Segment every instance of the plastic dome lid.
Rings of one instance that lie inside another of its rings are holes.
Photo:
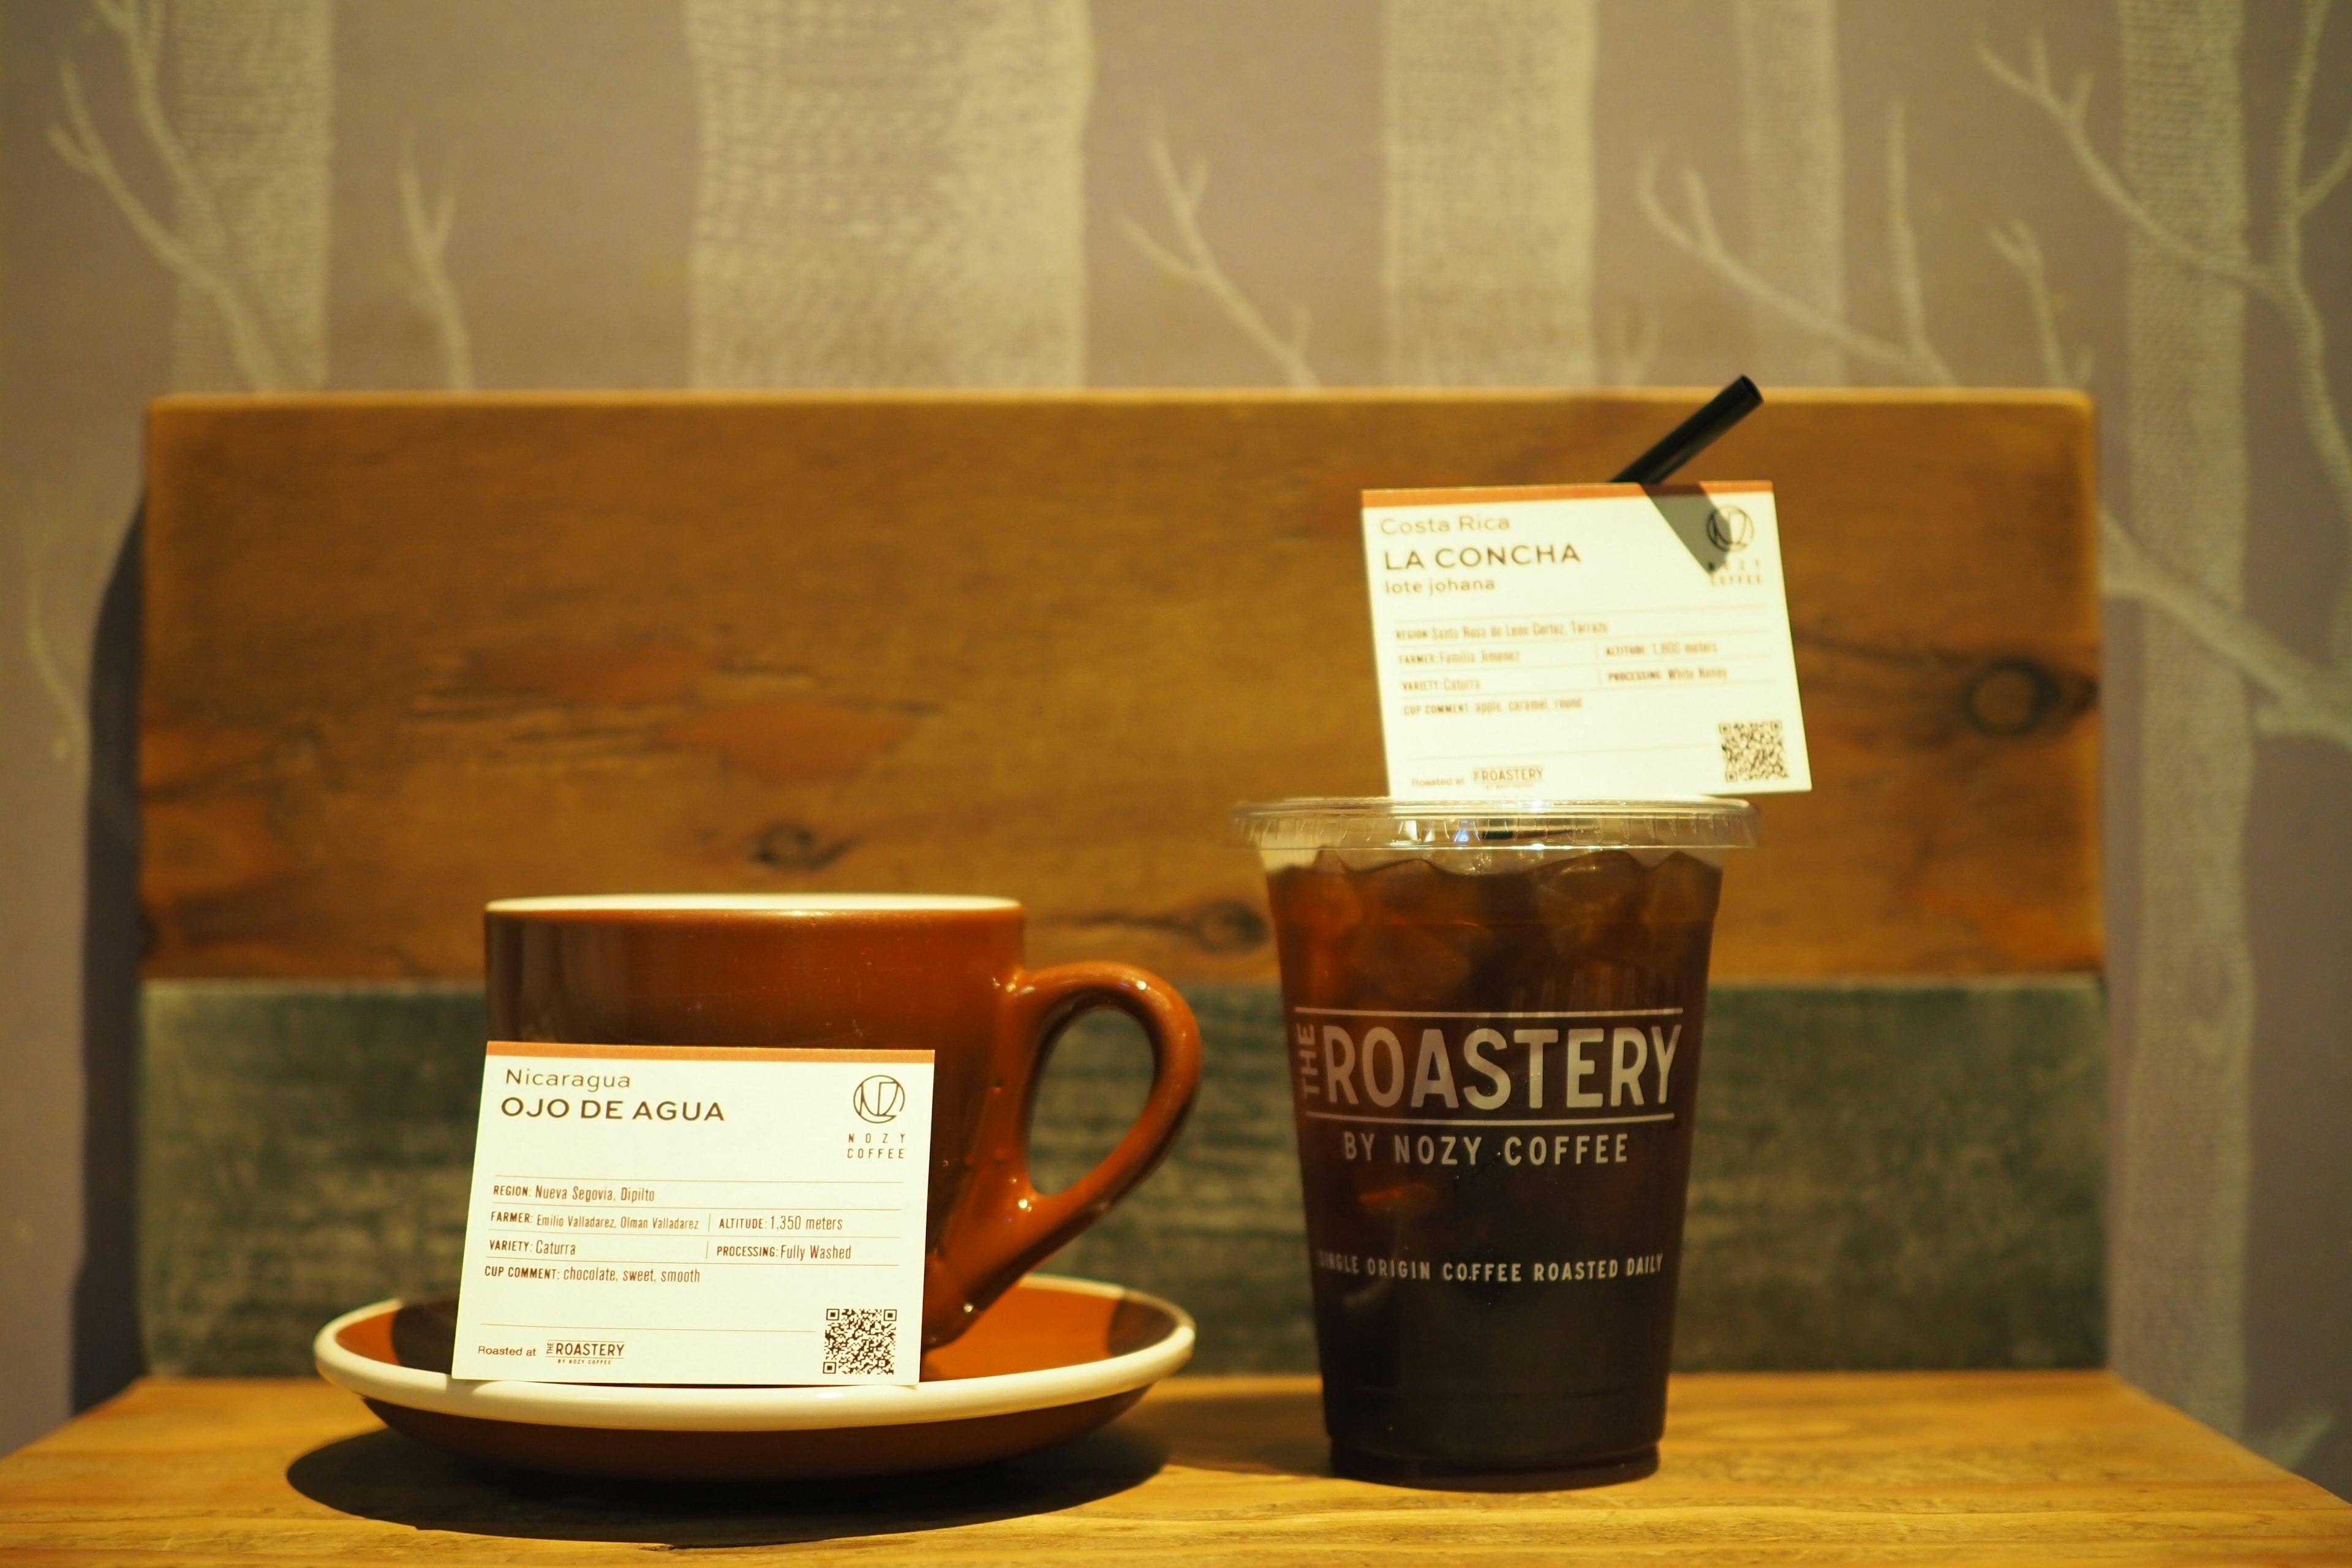
[[[1231,813],[1231,830],[1235,841],[1265,851],[1338,849],[1504,849],[1525,848],[1721,849],[1754,847],[1759,839],[1755,806],[1740,799],[1701,797],[1648,800],[1419,800],[1377,797],[1314,797],[1239,805]]]

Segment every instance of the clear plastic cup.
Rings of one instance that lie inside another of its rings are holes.
[[[1724,852],[1756,843],[1756,812],[1737,799],[1476,803],[1335,797],[1239,806],[1234,836],[1261,853],[1280,960],[1327,1426],[1339,1470],[1367,1479],[1443,1486],[1549,1487],[1632,1479],[1654,1470],[1664,1414],[1710,949]]]

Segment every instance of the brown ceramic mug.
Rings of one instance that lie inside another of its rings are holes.
[[[1033,972],[1023,967],[1024,912],[1013,900],[977,897],[811,894],[627,896],[509,900],[488,905],[485,930],[492,1039],[590,1044],[929,1049],[936,1053],[922,1331],[926,1349],[950,1342],[1024,1273],[1084,1230],[1147,1174],[1170,1149],[1193,1101],[1201,1066],[1198,1027],[1189,1006],[1163,979],[1114,962],[1070,963]],[[1032,1184],[1026,1139],[1042,1064],[1054,1040],[1082,1012],[1118,1009],[1139,1024],[1155,1057],[1152,1087],[1137,1121],[1108,1157],[1070,1187],[1049,1195]]]

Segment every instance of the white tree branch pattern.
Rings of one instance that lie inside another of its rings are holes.
[[[1889,107],[1885,179],[1888,191],[1888,243],[1903,329],[1900,339],[1889,339],[1857,327],[1843,314],[1831,312],[1768,281],[1726,244],[1717,225],[1706,184],[1695,170],[1682,171],[1686,216],[1679,220],[1669,212],[1656,187],[1666,150],[1654,146],[1645,156],[1636,182],[1636,200],[1654,229],[1731,289],[1790,323],[1832,341],[1849,355],[1924,385],[1957,385],[1957,375],[1928,336],[1916,235],[1910,215],[1906,110],[1897,99]]]
[[[58,713],[58,730],[51,742],[51,756],[69,771],[78,788],[88,783],[90,753],[89,721],[80,699],[79,672],[70,673],[62,666],[50,633],[47,596],[45,585],[48,558],[63,529],[45,493],[35,493],[36,520],[26,531],[24,629],[27,654],[44,695]]]
[[[404,148],[396,173],[412,279],[411,300],[434,325],[446,387],[454,391],[471,391],[476,385],[469,334],[459,299],[446,268],[445,252],[453,227],[456,204],[454,186],[428,208],[410,148]]]
[[[1174,239],[1164,243],[1136,219],[1121,215],[1118,228],[1140,255],[1172,281],[1202,291],[1232,326],[1271,363],[1286,385],[1304,390],[1322,384],[1307,355],[1312,313],[1305,303],[1293,303],[1289,333],[1277,333],[1254,301],[1230,279],[1200,223],[1210,174],[1204,160],[1194,159],[1181,172],[1162,125],[1148,133],[1144,146]],[[1632,386],[1643,383],[1660,346],[1661,331],[1656,315],[1639,300],[1628,298],[1602,322],[1604,362],[1612,383]]]
[[[2335,159],[2315,175],[2305,175],[2311,100],[2329,0],[2303,0],[2303,29],[2290,82],[2272,190],[2271,249],[2265,257],[2211,249],[2174,233],[2147,209],[2094,144],[2086,122],[2094,78],[2084,70],[2063,95],[2054,85],[2044,43],[2038,34],[2029,38],[2025,67],[2019,68],[1980,42],[1979,55],[1990,76],[2046,115],[2095,194],[2145,238],[2181,263],[2235,284],[2280,312],[2295,362],[2295,394],[2308,437],[2352,538],[2352,444],[2326,377],[2326,326],[2304,272],[2304,224],[2352,168],[2352,125]],[[2338,591],[2328,636],[2329,659],[2339,668],[2352,667],[2352,573]],[[2352,708],[2333,716],[2338,725],[2352,724]],[[2288,732],[2329,733],[2306,726]],[[2214,648],[2237,664],[2232,649]],[[2269,691],[2274,706],[2283,700],[2280,692]],[[2169,612],[2173,605],[2150,598]]]
[[[1321,384],[1307,356],[1312,318],[1306,304],[1294,304],[1289,332],[1277,333],[1256,306],[1226,273],[1200,224],[1210,174],[1205,161],[1195,158],[1180,173],[1163,124],[1146,134],[1145,150],[1173,237],[1172,243],[1163,243],[1134,218],[1121,215],[1119,230],[1140,255],[1172,281],[1201,290],[1244,339],[1270,361],[1288,386],[1311,389]]]
[[[2352,671],[2333,668],[2303,657],[2245,614],[2158,560],[2108,508],[2101,506],[2102,587],[2109,596],[2142,603],[2167,614],[2251,682],[2263,698],[2253,712],[2256,728],[2262,734],[2322,738],[2352,751]],[[2046,377],[2054,384],[2082,384],[2089,379],[2090,361],[2087,349],[2068,361],[2061,340],[2037,237],[2029,225],[2020,220],[1991,232],[1994,247],[2019,273],[2027,289]]]
[[[1620,300],[1602,321],[1602,364],[1609,384],[1631,386],[1643,384],[1662,342],[1662,330],[1657,313],[1639,298],[1630,296]]]
[[[2304,275],[2301,224],[2352,171],[2352,126],[2329,165],[2306,178],[2301,172],[2326,0],[2304,0],[2305,25],[2282,134],[2273,252],[2263,258],[2211,251],[2173,234],[2153,216],[2091,142],[2085,122],[2092,77],[2085,71],[2063,96],[2053,84],[2045,46],[2034,37],[2021,69],[1982,47],[1987,70],[2048,114],[2094,190],[2118,216],[2178,260],[2229,280],[2280,310],[2294,348],[2298,401],[2314,448],[2352,529],[2352,450],[2325,373],[2326,326]],[[2263,734],[2321,738],[2352,751],[2352,574],[2339,594],[2330,632],[2330,662],[2315,662],[2155,555],[2112,511],[2102,510],[2103,589],[2108,595],[2142,603],[2171,617],[2252,682],[2263,697],[2254,717]],[[1929,337],[1915,230],[1910,215],[1903,105],[1890,106],[1887,139],[1888,253],[1902,323],[1898,336],[1876,335],[1768,283],[1725,242],[1714,218],[1706,184],[1695,171],[1683,170],[1685,215],[1673,215],[1657,190],[1664,149],[1652,149],[1636,179],[1636,200],[1654,228],[1727,286],[1768,310],[1838,343],[1849,355],[1924,385],[1956,385],[1959,378]],[[2093,368],[2086,350],[2069,355],[2063,342],[2040,244],[2030,226],[2016,221],[1989,231],[1989,243],[2021,278],[2032,315],[2044,376],[2052,385],[2083,385]]]
[[[215,194],[165,111],[162,93],[162,68],[167,15],[164,0],[93,0],[93,10],[121,44],[134,115],[146,142],[171,186],[178,225],[166,224],[130,184],[89,113],[77,65],[69,56],[60,62],[60,85],[66,121],[49,126],[48,140],[64,163],[100,185],[159,263],[181,282],[211,300],[226,328],[235,365],[250,390],[286,390],[297,384],[239,268]]]

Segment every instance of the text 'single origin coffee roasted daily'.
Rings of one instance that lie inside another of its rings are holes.
[[[1754,810],[1742,801],[1585,802],[1525,805],[1334,799],[1241,808],[1235,829],[1264,856],[1279,952],[1328,1426],[1340,1469],[1378,1479],[1607,1480],[1647,1472],[1661,1432],[1721,852],[1754,843]]]

